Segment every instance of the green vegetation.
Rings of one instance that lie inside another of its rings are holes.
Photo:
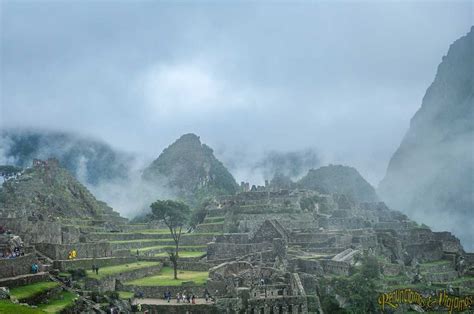
[[[137,250],[138,250],[139,253],[145,253],[149,251],[158,250],[171,250],[175,248],[174,246],[170,245],[161,245],[159,246],[145,247],[138,249],[136,249],[132,249],[129,251],[133,254],[135,254]],[[199,250],[201,251],[206,249],[208,247],[205,245],[194,245],[190,246],[180,246],[180,249],[194,251],[193,249]],[[181,257],[182,251],[179,252],[179,253]]]
[[[23,305],[12,303],[11,301],[7,300],[0,300],[0,313],[29,314],[44,314],[44,312],[40,310]]]
[[[362,266],[354,269],[354,273],[348,277],[341,277],[329,279],[330,286],[334,286],[335,292],[341,295],[347,296],[348,307],[344,309],[351,313],[376,313],[378,309],[377,298],[378,293],[376,283],[380,277],[380,267],[377,258],[366,254],[361,258]],[[334,313],[344,313],[343,309],[340,309],[332,296],[327,294],[322,296],[323,312]],[[323,285],[328,283],[322,283]]]
[[[109,242],[113,244],[132,243],[136,243],[159,242],[167,242],[173,240],[170,238],[161,238],[159,239],[145,239],[127,240],[121,240],[111,241]]]
[[[208,217],[205,219],[206,223],[220,222],[224,222],[225,221],[225,217],[223,216],[218,216],[216,217]]]
[[[17,287],[10,290],[10,294],[12,298],[17,298],[15,299],[21,300],[32,297],[38,294],[52,289],[58,286],[59,286],[59,284],[55,282],[51,281],[46,281],[48,282],[40,282],[28,285]]]
[[[169,230],[167,229],[142,229],[144,230],[139,230],[132,232],[128,232],[130,233],[134,233],[151,234],[168,234],[169,232]]]
[[[184,258],[199,257],[200,257],[206,254],[206,252],[198,251],[180,251],[179,253],[180,257]],[[153,255],[156,257],[163,257],[168,256],[168,253],[164,252],[163,252]]]
[[[122,299],[129,299],[134,297],[134,293],[133,292],[123,291],[118,291],[119,298]]]
[[[77,298],[77,295],[67,291],[63,291],[58,297],[50,300],[47,304],[43,304],[39,306],[38,307],[38,308],[47,313],[59,313],[66,308],[70,306],[74,303]]]
[[[175,244],[174,252],[168,252],[170,261],[172,262],[174,270],[174,279],[177,279],[177,272],[179,256],[179,246],[183,227],[187,224],[190,217],[191,211],[188,205],[179,201],[167,200],[162,201],[158,200],[150,205],[151,210],[150,219],[156,221],[163,221],[168,228]]]
[[[155,276],[147,277],[124,283],[128,285],[147,286],[178,286],[187,281],[193,281],[197,285],[203,285],[206,283],[208,276],[208,271],[179,271],[179,279],[174,279],[174,270],[169,267],[163,267],[159,274]]]
[[[152,266],[157,266],[161,263],[157,262],[149,262],[143,261],[141,262],[137,262],[133,263],[110,266],[99,268],[99,273],[98,275],[90,270],[87,271],[87,276],[91,278],[100,279],[111,275],[135,270]]]
[[[178,190],[179,197],[185,200],[195,208],[202,200],[219,195],[231,195],[236,193],[238,186],[234,178],[220,161],[216,159],[211,148],[201,143],[199,137],[194,134],[185,134],[162,152],[158,158],[148,167],[144,170],[143,177],[147,180],[154,182],[163,182],[163,178],[171,188]]]

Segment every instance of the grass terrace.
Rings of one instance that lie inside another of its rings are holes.
[[[207,217],[205,218],[205,222],[204,222],[205,224],[212,223],[223,223],[225,221],[225,217],[223,216],[217,216],[215,217]]]
[[[50,313],[60,313],[60,312],[73,304],[77,298],[77,295],[67,291],[63,291],[57,298],[52,299],[46,304],[42,304],[38,306],[38,309],[42,310],[43,312]]]
[[[40,309],[32,308],[27,306],[14,303],[9,300],[0,300],[0,313],[5,313],[26,314],[44,314],[44,311],[38,310]]]
[[[87,270],[87,276],[91,278],[99,279],[116,274],[117,274],[143,268],[160,265],[160,262],[149,262],[144,261],[138,262],[133,263],[110,266],[99,268],[99,274],[97,274],[91,270]]]
[[[59,285],[58,283],[51,281],[40,282],[28,285],[18,287],[10,289],[10,293],[11,297],[20,300],[26,299],[32,297],[36,295],[52,289],[58,287]]]
[[[168,242],[173,239],[169,238],[161,238],[159,239],[145,239],[127,240],[121,240],[111,241],[109,242],[115,244],[124,243],[138,243],[157,242]]]
[[[134,297],[134,293],[133,292],[123,291],[118,291],[119,297],[121,299],[129,299]]]
[[[159,246],[144,247],[142,248],[136,249],[132,249],[129,251],[133,254],[135,254],[138,249],[139,254],[140,253],[145,253],[149,251],[158,250],[174,250],[176,246],[172,245],[161,245]],[[199,250],[204,250],[208,247],[205,245],[195,245],[191,246],[179,246],[179,249],[182,250],[186,251],[186,249],[191,250],[191,249],[198,250],[201,252],[203,252]]]
[[[198,251],[180,251],[179,253],[179,257],[182,258],[186,258],[201,257],[206,254],[206,252]],[[162,252],[154,255],[156,257],[167,257],[170,255],[166,252]]]
[[[184,282],[193,281],[197,285],[203,285],[206,283],[208,276],[208,271],[194,271],[178,270],[178,280],[173,279],[173,269],[170,267],[163,267],[158,275],[143,278],[131,281],[125,283],[126,285],[147,286],[180,286]]]

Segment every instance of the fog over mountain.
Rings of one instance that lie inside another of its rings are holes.
[[[141,183],[141,171],[177,138],[186,133],[198,134],[239,183],[244,180],[259,185],[277,172],[299,180],[309,169],[331,164],[352,166],[374,187],[385,175],[388,162],[400,143],[447,49],[454,41],[467,33],[472,25],[473,1],[427,2],[308,2],[288,3],[218,2],[202,3],[90,1],[86,3],[49,1],[40,2],[2,1],[0,5],[0,126],[1,130],[47,130],[71,135],[77,145],[87,147],[69,159],[62,154],[68,168],[93,190],[98,199],[104,199],[123,212],[133,212],[157,196]],[[47,156],[49,150],[69,152],[59,137],[39,146],[37,153]],[[24,164],[7,152],[12,140],[3,138],[0,147],[2,162]],[[88,167],[87,161],[94,159],[104,172],[100,180],[94,181],[99,172]],[[102,151],[109,159],[101,160],[95,152]],[[171,192],[163,190],[163,197]],[[122,189],[124,181],[129,188]]]
[[[403,211],[416,220],[422,221],[439,230],[449,230],[462,239],[467,249],[474,250],[474,215],[474,95],[474,27],[470,32],[453,43],[440,65],[433,83],[429,87],[423,99],[422,105],[411,121],[410,128],[390,161],[386,176],[379,186],[379,192],[388,205]]]

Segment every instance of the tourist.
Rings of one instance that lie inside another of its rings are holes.
[[[204,295],[206,303],[208,302],[209,298],[209,293],[207,289],[206,287]]]
[[[95,268],[96,275],[98,275],[99,271],[99,267],[97,265]]]
[[[31,267],[31,270],[33,274],[36,274],[37,273],[39,268],[37,263],[33,263]]]
[[[172,295],[170,291],[168,290],[166,294],[167,294],[167,302],[169,303],[171,299]]]
[[[94,263],[92,266],[92,272],[95,273],[96,273],[96,266]]]
[[[177,303],[180,303],[181,294],[178,292],[176,296]]]
[[[71,253],[72,253],[72,259],[76,259],[77,255],[77,253],[75,249],[73,249]]]
[[[69,251],[68,255],[68,259],[71,260],[73,259],[72,251]]]
[[[188,293],[187,297],[186,301],[187,299],[187,303],[190,303],[191,301],[191,295],[189,294]]]
[[[194,294],[193,293],[191,300],[192,298],[192,304],[196,304],[195,300],[196,298]]]

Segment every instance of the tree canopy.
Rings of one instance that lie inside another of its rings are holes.
[[[158,200],[151,204],[151,218],[155,220],[161,220],[171,229],[175,229],[184,226],[188,221],[191,210],[190,210],[189,206],[184,203],[179,201],[167,200]]]

